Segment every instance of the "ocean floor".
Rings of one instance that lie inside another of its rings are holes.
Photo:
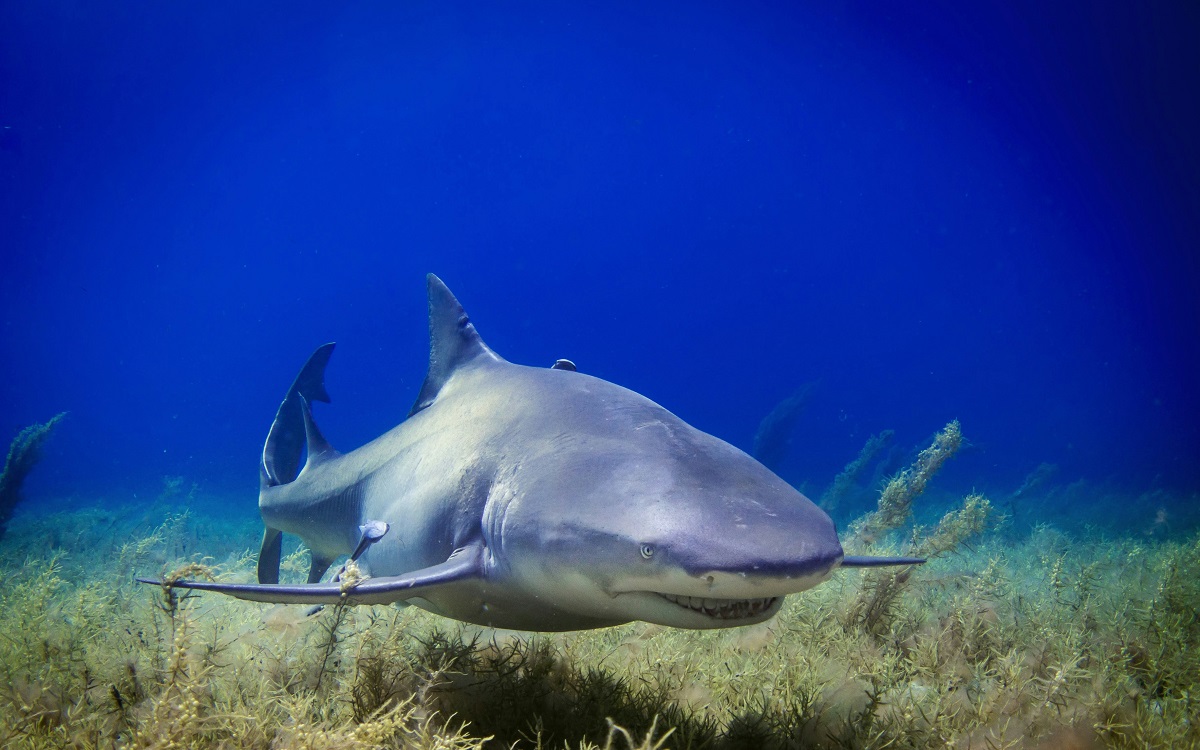
[[[762,625],[718,631],[684,631],[643,624],[580,633],[544,635],[491,631],[463,625],[409,607],[329,608],[311,617],[302,606],[265,606],[209,595],[171,597],[132,578],[201,564],[222,580],[252,580],[259,529],[254,515],[200,514],[206,499],[193,493],[139,506],[88,508],[48,515],[19,511],[0,544],[0,742],[4,747],[495,748],[985,748],[1198,747],[1200,738],[1200,534],[1165,540],[1134,531],[1131,537],[1065,533],[1045,524],[1018,534],[1001,521],[946,538],[940,525],[910,534],[908,545],[951,540],[928,565],[899,573],[841,572],[817,589],[791,597],[777,618]],[[294,547],[284,562],[284,575],[296,581],[307,571],[307,551]],[[879,539],[871,551],[883,553],[904,545]],[[949,519],[963,521],[971,500]]]

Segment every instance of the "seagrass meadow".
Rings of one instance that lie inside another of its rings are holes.
[[[240,580],[253,579],[256,519],[202,514],[204,492],[173,480],[154,505],[102,506],[47,515],[19,510],[0,546],[0,743],[7,748],[510,748],[1183,748],[1199,746],[1200,648],[1200,536],[1069,534],[1044,524],[1019,532],[979,494],[956,502],[935,525],[882,531],[877,511],[853,526],[846,545],[852,550],[869,530],[873,551],[920,548],[933,559],[921,568],[890,572],[842,572],[812,591],[790,597],[779,616],[761,625],[717,631],[684,631],[644,624],[558,635],[498,632],[463,625],[409,607],[328,608],[310,617],[305,607],[254,605],[217,596],[187,596],[132,582],[134,574],[169,570]],[[284,574],[299,580],[307,569],[307,551],[294,547],[284,562]]]

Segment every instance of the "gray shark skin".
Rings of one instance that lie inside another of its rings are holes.
[[[486,626],[533,631],[562,631],[605,627],[638,620],[683,628],[718,628],[758,623],[775,615],[785,596],[816,586],[839,567],[917,564],[919,559],[845,557],[831,519],[810,500],[742,451],[691,426],[642,395],[567,367],[537,368],[508,363],[488,348],[449,289],[433,274],[428,276],[431,346],[429,373],[408,419],[372,442],[346,454],[336,453],[320,433],[311,416],[311,401],[329,400],[322,381],[333,344],[318,348],[282,402],[263,451],[259,505],[265,528],[257,585],[175,580],[172,586],[213,591],[256,602],[347,604],[409,603],[450,618]],[[278,584],[281,533],[295,534],[311,549],[313,562],[308,584]],[[332,560],[353,553],[367,578],[318,583]]]

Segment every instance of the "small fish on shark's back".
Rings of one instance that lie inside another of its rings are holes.
[[[323,378],[334,344],[321,345],[305,364],[281,403],[261,456],[259,505],[265,528],[255,584],[173,580],[171,586],[212,591],[257,602],[325,604],[409,603],[450,618],[497,628],[556,631],[605,627],[637,620],[684,628],[719,628],[764,622],[778,612],[785,596],[816,586],[838,568],[918,564],[919,558],[845,557],[830,517],[812,502],[745,452],[693,427],[642,395],[580,372],[568,359],[542,369],[509,363],[490,349],[449,289],[433,274],[428,277],[430,348],[429,372],[407,420],[373,441],[344,455],[333,449],[313,420],[312,401],[330,401]],[[313,554],[307,584],[279,584],[281,541],[284,532],[300,537]],[[346,554],[350,558],[329,583],[321,581],[333,561]]]

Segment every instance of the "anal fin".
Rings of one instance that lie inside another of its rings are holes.
[[[321,556],[315,553],[311,553],[310,569],[307,580],[309,584],[318,583],[333,562],[333,558]]]

